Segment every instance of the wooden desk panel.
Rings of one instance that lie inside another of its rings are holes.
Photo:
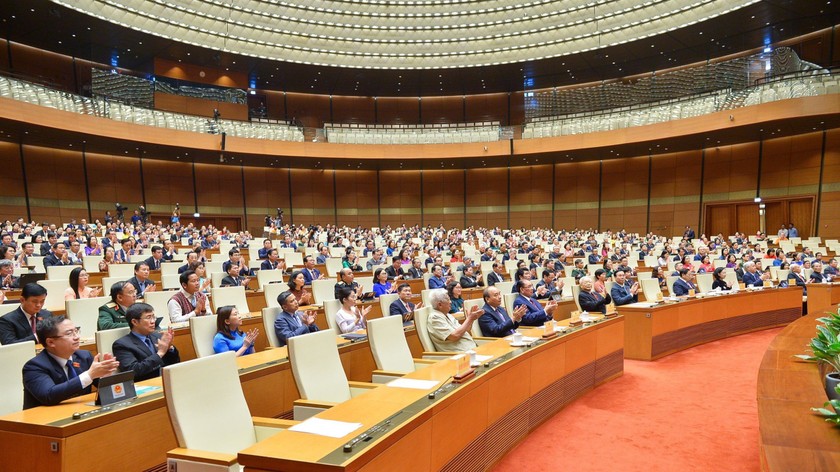
[[[504,339],[479,346],[478,353],[498,357],[515,351],[519,354],[491,368],[437,400],[426,400],[428,391],[381,387],[354,398],[318,415],[322,418],[363,423],[361,428],[345,438],[331,438],[284,431],[241,452],[238,461],[247,471],[268,470],[300,471],[341,470],[380,470],[398,467],[410,470],[445,470],[484,469],[533,429],[568,402],[602,382],[597,375],[599,362],[611,361],[612,371],[601,370],[605,379],[621,375],[623,368],[622,350],[618,349],[602,358],[595,357],[599,345],[608,346],[608,341],[624,330],[624,319],[620,317],[598,323],[523,351],[516,351]],[[334,462],[326,457],[356,435],[414,403],[428,401],[428,405],[369,444],[346,456],[343,462]],[[407,375],[411,378],[445,381],[455,372],[455,360],[443,360]],[[540,335],[541,329],[526,330],[525,335]]]
[[[780,332],[767,349],[759,370],[757,389],[761,459],[761,468],[765,471],[785,471],[794,470],[827,471],[840,470],[840,430],[824,421],[821,417],[810,412],[810,408],[821,406],[826,400],[823,382],[823,373],[817,364],[801,362],[791,356],[805,352],[805,346],[816,333],[817,319],[830,307],[822,306],[814,313],[793,322]]]
[[[676,303],[661,304],[651,308],[634,307],[626,305],[618,307],[618,312],[626,317],[625,345],[625,357],[630,359],[651,360],[703,343],[751,331],[784,325],[799,318],[801,314],[801,290],[793,287],[749,292],[743,291],[736,294],[687,300]]]
[[[15,471],[87,471],[92,469],[91,452],[96,451],[95,470],[144,470],[162,466],[165,462],[166,452],[178,446],[171,426],[161,389],[144,394],[142,398],[152,396],[156,398],[103,414],[71,422],[63,426],[55,426],[51,423],[72,417],[74,412],[87,412],[96,408],[84,404],[93,401],[94,395],[77,397],[56,406],[35,408],[0,417],[0,464],[15,464]],[[294,400],[300,398],[287,358],[287,351],[285,347],[260,351],[237,359],[244,394],[252,415],[268,417],[290,417]],[[367,342],[350,343],[337,337],[341,361],[350,380],[369,381],[375,364]],[[420,354],[419,341],[415,330],[408,330],[406,335],[411,351]],[[189,328],[176,331],[177,340],[189,340]],[[161,386],[161,378],[157,378],[139,383],[143,385]],[[143,454],[137,454],[136,448],[126,447],[126,444],[142,444]],[[51,452],[51,443],[58,444],[58,452]],[[260,319],[252,318],[245,322],[255,322],[262,323]]]
[[[835,282],[828,284],[820,283],[808,284],[807,290],[808,290],[807,300],[809,313],[824,314],[831,306],[836,308],[840,301],[840,283]]]

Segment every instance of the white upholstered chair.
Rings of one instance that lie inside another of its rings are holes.
[[[93,298],[71,300],[65,301],[66,316],[71,319],[76,326],[80,328],[80,337],[93,339],[98,327],[98,310],[100,306],[104,305],[110,301],[110,297],[97,297]]]
[[[168,470],[191,471],[239,471],[241,467],[237,463],[237,453],[257,442],[272,436],[281,430],[294,424],[294,422],[269,418],[252,418],[242,390],[234,352],[228,352],[176,364],[164,368],[162,374],[164,391],[171,424],[175,432],[179,447],[167,453]]]
[[[35,341],[28,341],[9,345],[0,346],[0,416],[19,411],[23,409],[23,388],[22,369],[25,363],[35,356]]]
[[[209,356],[214,354],[213,343],[213,339],[217,330],[216,324],[217,316],[199,316],[189,318],[190,333],[192,341],[196,354],[198,358]]]
[[[119,328],[96,331],[95,336],[96,345],[98,353],[112,353],[112,347],[114,342],[118,339],[127,335],[130,331],[130,327],[123,327]]]
[[[245,292],[245,288],[241,286],[232,287],[214,288],[211,291],[214,312],[220,307],[228,305],[234,305],[241,314],[245,314],[250,313]]]
[[[397,316],[385,316],[387,317],[370,320],[367,326],[367,332],[371,350],[378,369],[372,372],[372,382],[377,383],[386,383],[405,374],[427,366],[435,361],[419,359],[413,359],[406,340],[401,318]]]
[[[288,339],[288,354],[296,384],[301,395],[301,399],[294,402],[294,417],[299,421],[347,400],[377,386],[370,383],[348,381],[339,356],[335,333],[329,330],[324,330],[301,336],[295,336]]]

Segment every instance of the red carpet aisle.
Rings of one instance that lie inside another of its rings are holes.
[[[537,429],[498,462],[494,471],[658,471],[759,471],[758,426],[756,399],[756,378],[760,362],[771,340],[780,332],[779,328],[747,334],[703,345],[651,362],[625,360],[625,372],[623,376],[598,388],[572,403]]]

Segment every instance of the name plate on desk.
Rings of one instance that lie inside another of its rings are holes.
[[[122,401],[135,398],[136,394],[134,383],[134,371],[127,371],[100,378],[97,392],[96,405],[107,406]]]

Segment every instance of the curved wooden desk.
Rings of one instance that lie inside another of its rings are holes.
[[[826,310],[825,307],[836,306],[840,301],[840,283],[834,282],[832,283],[816,283],[808,284],[808,313],[814,313],[821,314]]]
[[[784,325],[799,318],[802,313],[802,292],[798,287],[776,289],[768,289],[751,292],[742,291],[734,294],[684,300],[674,303],[661,303],[651,307],[641,303],[618,307],[618,312],[626,318],[625,343],[625,357],[629,359],[653,360],[696,345],[751,331]]]
[[[817,364],[798,361],[791,356],[805,353],[808,342],[816,333],[817,319],[830,308],[825,308],[792,323],[774,338],[764,356],[759,370],[757,392],[761,457],[761,468],[765,471],[840,471],[840,429],[825,422],[823,418],[811,412],[809,408],[822,406],[827,399],[824,391],[823,376]]]
[[[238,461],[247,471],[268,470],[300,471],[373,470],[484,470],[531,431],[565,405],[596,386],[623,374],[623,340],[624,318],[619,317],[582,328],[528,349],[512,348],[506,340],[499,340],[480,346],[477,353],[495,357],[509,356],[496,365],[480,367],[478,375],[464,384],[433,399],[426,397],[431,390],[404,389],[382,386],[318,414],[319,418],[362,423],[360,429],[343,438],[330,438],[286,430],[241,452]],[[434,380],[444,384],[456,371],[456,361],[442,360],[428,367],[408,374],[408,378]],[[394,418],[386,432],[358,445],[352,452],[344,453],[341,447],[354,437],[389,418]],[[522,330],[526,336],[538,336],[542,329]]]
[[[107,412],[76,420],[71,419],[75,412],[84,413],[97,409],[85,404],[94,400],[93,394],[67,400],[58,406],[34,408],[0,417],[0,470],[31,471],[59,471],[122,470],[129,471],[163,468],[168,451],[178,446],[170,423],[162,390],[158,389],[141,395],[139,399],[130,405]],[[285,347],[262,351],[237,359],[244,394],[252,415],[266,417],[291,417],[292,403],[300,397],[293,377]],[[369,381],[376,364],[366,341],[352,343],[337,337],[341,360],[349,380]],[[415,330],[407,330],[406,337],[415,355],[420,355],[419,343]],[[161,378],[154,378],[138,385],[161,387]],[[142,453],[138,453],[137,445],[142,444]]]

